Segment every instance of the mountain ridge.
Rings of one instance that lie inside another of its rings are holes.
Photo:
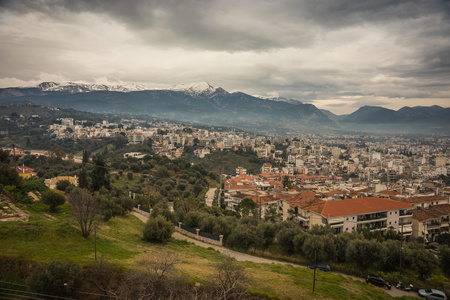
[[[379,106],[364,106],[349,115],[336,115],[331,112],[319,109],[312,104],[303,103],[294,99],[280,98],[265,98],[238,92],[230,93],[220,87],[214,87],[206,82],[193,83],[176,85],[167,89],[152,89],[135,85],[113,85],[66,83],[44,82],[35,87],[0,89],[0,103],[26,103],[31,100],[36,104],[65,108],[72,108],[89,112],[146,114],[161,118],[215,125],[233,126],[244,129],[277,132],[292,132],[304,130],[397,131],[423,131],[434,132],[435,130],[448,131],[450,127],[450,108],[444,108],[436,105],[432,106],[403,107],[397,111]]]

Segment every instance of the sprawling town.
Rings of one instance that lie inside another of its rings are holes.
[[[447,231],[449,227],[450,205],[450,189],[440,177],[448,175],[449,160],[448,155],[450,141],[449,137],[412,137],[326,134],[322,135],[306,134],[293,138],[257,136],[234,130],[215,131],[161,121],[150,122],[134,119],[123,119],[118,123],[103,122],[86,126],[87,121],[62,118],[47,128],[48,133],[59,139],[71,139],[125,136],[129,145],[140,144],[151,138],[154,153],[173,159],[182,157],[184,146],[197,146],[193,153],[201,159],[217,151],[247,151],[255,153],[264,162],[260,170],[251,175],[245,168],[238,166],[234,174],[222,174],[224,195],[223,204],[228,210],[235,210],[244,198],[252,199],[259,208],[255,211],[262,218],[269,214],[275,214],[279,220],[296,220],[302,227],[309,228],[315,225],[330,225],[336,233],[354,231],[365,228],[385,231],[391,228],[405,236],[419,237],[432,241],[442,231]],[[143,159],[146,154],[138,152],[128,152],[123,156]],[[55,185],[58,181],[47,179]],[[26,166],[17,169],[24,172]],[[16,155],[22,152],[16,149]]]
[[[200,270],[207,268],[211,260],[198,261],[200,248],[210,249],[221,263],[207,274],[227,274],[234,277],[231,291],[243,299],[250,297],[243,275],[254,278],[259,271],[239,265],[240,260],[260,263],[263,258],[271,264],[295,263],[286,267],[284,278],[297,278],[309,286],[311,270],[320,270],[355,280],[345,294],[375,293],[368,298],[409,297],[413,290],[423,295],[430,287],[439,291],[448,289],[447,267],[450,262],[450,195],[449,166],[450,138],[445,135],[391,134],[359,132],[302,132],[288,136],[257,134],[234,128],[194,124],[148,117],[124,115],[107,116],[29,105],[6,107],[1,119],[0,182],[0,230],[4,237],[0,247],[10,260],[4,264],[14,271],[27,259],[49,261],[45,268],[53,268],[59,257],[72,257],[87,265],[85,275],[78,271],[76,278],[92,286],[79,286],[73,291],[62,290],[58,295],[82,298],[89,293],[103,293],[110,298],[123,299],[131,290],[149,300],[160,292],[159,300],[171,296],[174,277],[182,283],[178,295],[204,295],[205,299],[238,299],[217,287],[216,275],[206,275],[193,285],[174,275],[157,277],[168,268],[174,271],[180,254],[185,258],[180,268],[201,265]],[[23,295],[23,290],[56,293],[26,286],[40,269],[35,268],[27,272],[4,276],[3,290],[10,289],[16,295]],[[97,261],[97,251],[109,261],[138,260],[120,276],[109,262]],[[256,299],[277,298],[280,294],[260,282],[263,286]],[[104,288],[98,288],[106,267],[115,276],[115,282]],[[37,242],[42,249],[62,248],[61,243],[73,243],[73,249],[55,250],[55,254],[31,250]],[[298,287],[294,281],[288,284],[288,300],[298,297]],[[300,289],[306,298],[316,293],[314,287]],[[320,284],[331,284],[332,278],[318,276]],[[11,280],[24,283],[24,289],[15,289]],[[128,278],[141,281],[141,285],[129,285]],[[148,257],[149,252],[156,257],[144,262],[137,257]],[[321,298],[334,298],[321,288]],[[153,279],[158,278],[163,288],[155,288]],[[73,268],[72,262],[62,264],[63,268]],[[264,276],[273,279],[272,271]]]

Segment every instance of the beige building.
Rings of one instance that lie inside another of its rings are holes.
[[[428,241],[432,241],[443,231],[447,232],[450,228],[449,224],[450,216],[450,204],[444,204],[440,205],[436,205],[426,209],[418,209],[413,211],[412,224],[413,222],[413,237],[422,237],[428,240]]]

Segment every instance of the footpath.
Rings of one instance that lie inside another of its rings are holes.
[[[305,266],[291,263],[269,259],[259,257],[231,250],[224,247],[208,244],[203,242],[183,235],[178,232],[174,232],[172,237],[179,240],[185,240],[189,242],[193,243],[201,247],[207,248],[211,248],[223,254],[231,257],[239,261],[248,261],[258,263],[290,265],[294,267],[305,268],[307,267]],[[406,292],[395,288],[395,282],[391,290],[386,290],[386,293],[393,297],[401,297],[403,296],[418,297],[415,292]],[[364,279],[346,274],[335,272],[331,273],[344,276],[358,281],[365,282]],[[135,211],[131,213],[138,218],[143,222],[146,223],[149,218]]]

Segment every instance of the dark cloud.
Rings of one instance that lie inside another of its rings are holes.
[[[261,51],[289,47],[307,47],[325,30],[333,30],[366,23],[393,22],[418,18],[432,14],[438,14],[448,23],[449,2],[432,0],[417,1],[361,0],[291,1],[202,1],[198,0],[160,1],[135,0],[130,1],[114,0],[40,0],[17,1],[11,0],[1,2],[1,8],[19,13],[31,13],[39,11],[49,17],[59,18],[62,11],[93,13],[107,15],[136,31],[149,43],[162,43],[169,47],[187,47],[226,51],[237,51],[254,50]]]
[[[336,104],[327,101],[328,106],[349,106],[359,103],[370,105],[388,103],[387,99],[441,97],[450,97],[450,0],[403,0],[399,1],[379,0],[320,0],[314,1],[280,0],[163,0],[0,0],[0,59],[2,63],[0,78],[15,78],[26,80],[41,73],[58,74],[71,79],[80,78],[111,77],[126,81],[155,82],[169,85],[190,81],[212,81],[226,88],[254,94],[276,94],[305,101],[336,99]]]

